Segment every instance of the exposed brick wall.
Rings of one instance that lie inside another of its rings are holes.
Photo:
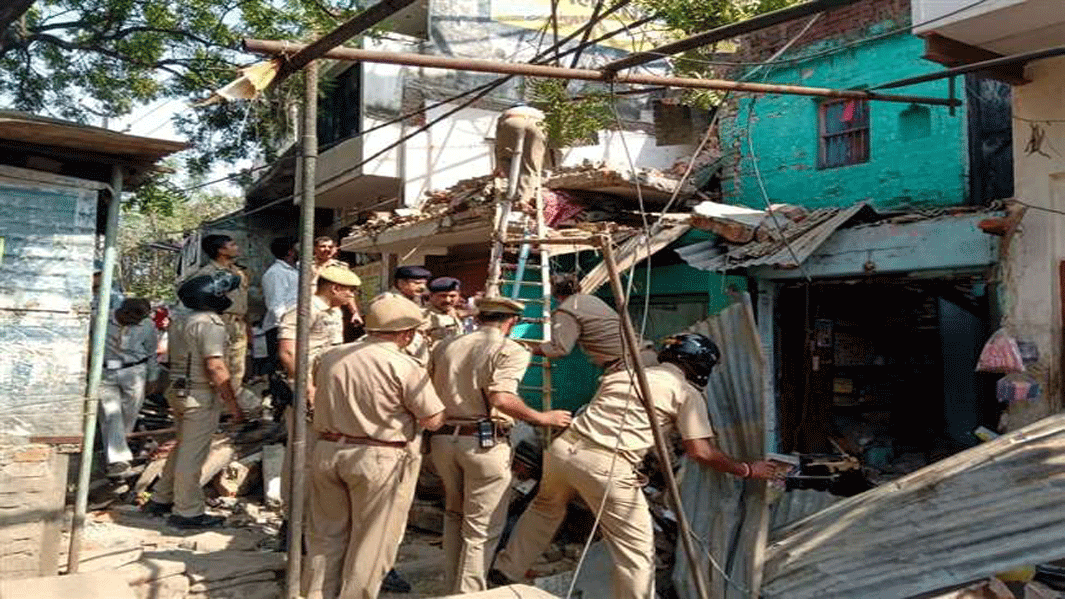
[[[802,55],[811,46],[847,42],[885,31],[889,28],[907,26],[910,20],[910,0],[868,0],[822,13],[820,17],[801,38],[792,45],[787,52],[788,56]],[[756,62],[765,60],[800,33],[809,21],[809,16],[758,31],[740,38],[735,60],[741,62]]]
[[[68,456],[57,452],[49,445],[0,446],[0,579],[23,578],[57,574],[67,476]]]

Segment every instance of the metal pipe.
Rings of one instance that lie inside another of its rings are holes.
[[[78,573],[83,529],[85,520],[93,459],[100,388],[108,327],[110,316],[110,298],[113,282],[114,266],[117,260],[117,233],[123,184],[123,168],[115,164],[112,169],[111,195],[108,205],[102,266],[97,296],[97,303],[91,335],[91,350],[88,377],[84,405],[82,447],[73,518],[68,551],[67,574]]]
[[[825,11],[856,3],[861,0],[815,0],[809,2],[762,14],[746,20],[721,26],[699,34],[646,51],[633,54],[625,58],[609,63],[602,67],[604,71],[615,73],[623,69],[629,68],[664,58],[688,50],[708,45],[715,42],[732,38],[775,25]]]
[[[462,58],[344,48],[328,51],[323,57],[340,60],[368,62],[468,71],[552,78],[689,88],[836,98],[859,99],[949,106],[960,105],[960,100],[934,97],[883,94],[860,90],[843,90],[787,85],[744,82],[714,79],[701,79],[632,74],[619,74],[615,76],[592,69],[572,69],[563,67]],[[304,45],[283,41],[244,39],[244,46],[247,51],[268,55],[286,55],[301,50]]]
[[[1065,46],[1057,46],[1036,51],[1001,57],[950,68],[932,73],[898,80],[875,86],[871,89],[887,89],[901,87],[926,82],[968,73],[987,70],[999,67],[1008,66],[1061,55],[1065,55]]]
[[[300,258],[297,314],[295,398],[291,438],[288,439],[290,455],[290,489],[288,555],[286,586],[288,599],[299,599],[300,591],[305,488],[306,484],[306,424],[309,365],[309,344],[311,309],[315,195],[316,190],[317,134],[318,62],[312,61],[304,67],[305,85],[303,105],[302,160],[302,185],[300,219]]]
[[[680,492],[673,471],[669,448],[657,423],[657,414],[651,399],[651,389],[643,366],[639,359],[640,347],[628,312],[627,303],[612,247],[611,238],[607,235],[601,235],[599,241],[603,255],[603,261],[607,268],[622,327],[623,339],[632,362],[632,368],[636,375],[639,391],[638,396],[648,417],[662,471],[667,484],[667,490],[677,519],[679,535],[693,575],[696,591],[701,599],[709,599],[708,588],[693,541],[689,522],[683,508]]]

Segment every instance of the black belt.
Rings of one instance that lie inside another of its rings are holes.
[[[463,424],[453,425],[445,424],[431,434],[447,434],[465,436],[474,436],[478,435],[478,424],[473,423],[471,424]],[[499,423],[495,423],[496,433],[500,435],[507,435],[511,430],[510,426]]]
[[[146,357],[135,362],[122,363],[120,367],[115,370],[125,369],[147,363],[150,357]]]

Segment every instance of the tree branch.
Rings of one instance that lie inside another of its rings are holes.
[[[34,2],[36,0],[6,0],[0,4],[0,37],[5,36],[7,29],[25,13]]]

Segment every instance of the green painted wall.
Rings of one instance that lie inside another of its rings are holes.
[[[870,160],[866,163],[828,169],[818,169],[818,98],[766,94],[755,99],[748,129],[770,201],[802,205],[811,208],[849,205],[863,200],[885,209],[956,205],[964,203],[967,192],[967,151],[965,107],[959,107],[951,117],[948,107],[886,102],[870,102]],[[942,69],[938,65],[922,59],[923,42],[912,34],[904,33],[861,44],[823,57],[812,56],[835,45],[823,43],[802,48],[801,53],[812,58],[754,76],[749,80],[829,88],[862,88]],[[766,206],[754,172],[746,136],[751,98],[739,100],[737,114],[721,123],[722,148],[739,150],[738,178],[725,182],[725,193],[730,202],[761,208]],[[941,97],[948,97],[948,81],[942,80],[891,90],[887,93]],[[963,78],[957,91],[964,100]]]

